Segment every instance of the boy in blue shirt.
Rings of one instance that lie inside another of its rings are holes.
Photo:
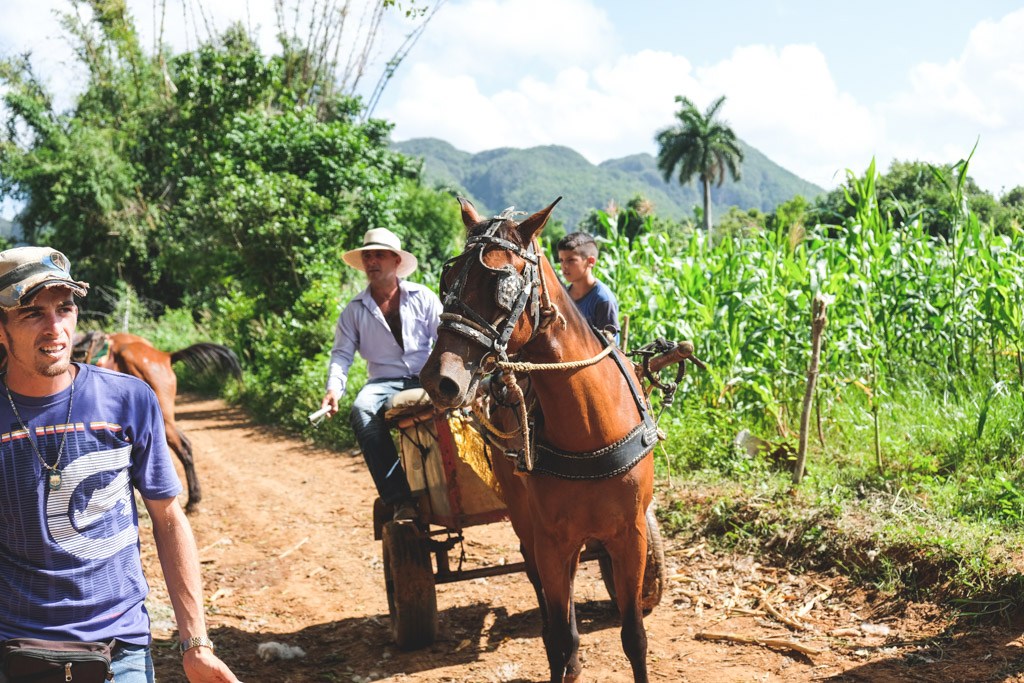
[[[611,334],[617,344],[619,341],[618,304],[615,296],[608,287],[594,276],[593,271],[598,253],[598,249],[594,236],[584,232],[574,232],[565,236],[557,243],[558,257],[563,276],[568,283],[567,290],[586,320],[596,329]]]

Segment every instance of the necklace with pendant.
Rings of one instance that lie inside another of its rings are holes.
[[[75,382],[75,377],[73,373],[70,389],[68,413],[54,465],[47,464],[31,434],[29,428],[20,415],[6,381],[3,382],[7,397],[13,412],[20,426],[24,431],[34,453],[42,466],[47,472],[47,482],[49,490],[53,491],[60,490],[62,483],[62,473],[59,467],[65,447],[71,419]]]

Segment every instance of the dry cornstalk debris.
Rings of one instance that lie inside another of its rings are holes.
[[[808,627],[801,622],[784,614],[772,605],[768,598],[767,594],[762,592],[760,599],[760,606],[771,616],[778,621],[796,630],[807,630]]]
[[[307,536],[294,546],[278,555],[279,560],[286,557],[303,546],[307,542],[311,539]]]
[[[704,549],[706,544],[702,542],[690,548],[685,549],[679,554],[689,557],[700,552]]]
[[[826,599],[831,595],[832,590],[828,588],[822,592],[811,598],[797,613],[797,617],[804,617],[820,602]]]
[[[863,635],[858,627],[844,627],[842,628],[837,628],[829,631],[829,635],[835,637],[858,637]]]
[[[229,597],[233,594],[233,589],[229,587],[219,587],[209,598],[209,602],[213,603],[222,598]]]
[[[787,649],[799,652],[806,655],[819,655],[827,650],[814,648],[789,639],[779,638],[761,638],[730,633],[710,632],[699,632],[694,637],[701,640],[733,642],[747,644],[754,644],[777,649]]]
[[[673,581],[685,582],[692,583],[698,583],[698,580],[696,578],[689,576],[685,574],[678,574],[678,573],[668,578]]]

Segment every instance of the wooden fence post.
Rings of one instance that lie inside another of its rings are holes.
[[[800,484],[805,468],[806,455],[811,408],[819,371],[821,347],[823,332],[827,323],[826,310],[828,302],[823,294],[819,293],[812,300],[812,351],[810,365],[807,375],[807,382],[803,404],[800,427],[799,443],[797,456],[793,471],[793,485]]]

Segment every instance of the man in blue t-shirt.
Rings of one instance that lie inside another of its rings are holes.
[[[558,242],[557,247],[562,273],[568,283],[567,290],[586,320],[596,329],[611,334],[617,344],[619,341],[618,304],[615,296],[608,287],[594,276],[593,271],[598,254],[598,247],[593,236],[584,232],[575,232],[567,235]]]
[[[206,630],[197,547],[189,524],[176,497],[181,488],[166,444],[161,410],[150,387],[134,377],[70,362],[78,311],[74,296],[85,296],[88,284],[72,279],[67,257],[48,247],[21,247],[0,252],[0,359],[6,361],[0,384],[0,520],[0,640],[23,637],[55,641],[115,642],[112,665],[117,683],[150,683],[154,681],[149,617],[143,604],[149,589],[142,571],[135,491],[139,492],[153,523],[153,533],[180,635],[184,671],[190,683],[238,683],[238,679],[215,654]]]

